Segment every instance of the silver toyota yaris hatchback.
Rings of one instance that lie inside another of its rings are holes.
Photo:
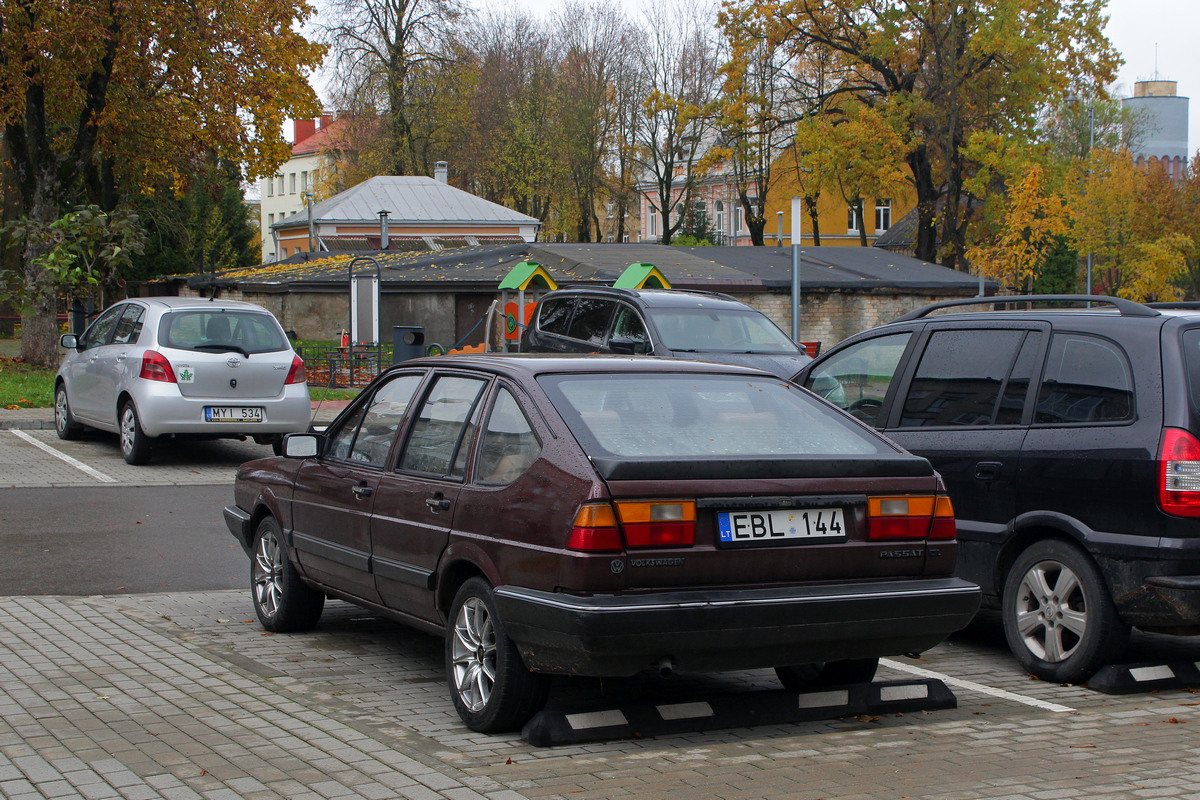
[[[276,318],[264,308],[244,302],[171,297],[126,299],[105,310],[82,335],[62,335],[60,344],[68,350],[55,380],[55,420],[58,437],[71,440],[87,427],[118,433],[123,457],[130,464],[145,464],[158,437],[184,435],[211,438],[253,438],[256,442],[278,446],[284,434],[307,430],[312,416],[303,360],[296,355]]]

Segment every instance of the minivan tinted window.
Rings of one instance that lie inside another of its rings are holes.
[[[967,426],[990,425],[994,420],[1004,384],[1025,335],[1023,330],[978,329],[936,331],[931,335],[917,368],[902,409],[901,427],[928,426]]]
[[[1052,338],[1036,408],[1035,423],[1042,424],[1088,423],[1132,420],[1134,408],[1131,371],[1124,353],[1112,342],[1098,337],[1069,333],[1056,333]]]

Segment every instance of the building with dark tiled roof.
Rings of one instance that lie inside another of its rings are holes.
[[[549,244],[517,242],[413,251],[303,254],[278,262],[202,278],[179,278],[159,291],[208,294],[217,289],[221,297],[242,299],[265,306],[302,339],[332,340],[348,324],[351,262],[355,278],[379,271],[379,340],[388,342],[393,326],[420,326],[426,330],[426,341],[448,346],[481,344],[485,339],[485,319],[494,300],[502,298],[498,286],[514,266],[527,260],[540,264],[559,286],[594,283],[612,284],[631,263],[653,263],[675,288],[723,292],[762,310],[786,331],[791,331],[792,248],[788,247],[669,247],[650,244]],[[879,248],[802,247],[800,340],[830,344],[935,301],[976,295],[981,288],[978,278]],[[488,342],[497,343],[500,320],[495,318]],[[994,283],[981,287],[989,295],[995,291]]]

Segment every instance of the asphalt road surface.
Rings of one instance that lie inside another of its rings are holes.
[[[232,500],[231,485],[199,485],[195,486],[13,488],[0,491],[0,595],[87,595],[248,588],[249,559],[225,527],[220,510]]]

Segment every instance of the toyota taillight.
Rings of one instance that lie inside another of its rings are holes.
[[[1159,504],[1164,512],[1182,517],[1200,517],[1200,441],[1188,431],[1175,428],[1164,428],[1161,439],[1158,459],[1159,481]]]
[[[956,529],[952,505],[949,497],[942,495],[904,495],[873,497],[868,498],[868,539],[875,540],[938,539],[944,540],[955,539]]]
[[[295,354],[285,382],[287,385],[303,383],[306,382],[306,372],[304,362],[298,355]]]
[[[146,350],[143,355],[139,377],[148,380],[172,383],[177,383],[177,379],[169,361],[163,354],[152,350]]]

